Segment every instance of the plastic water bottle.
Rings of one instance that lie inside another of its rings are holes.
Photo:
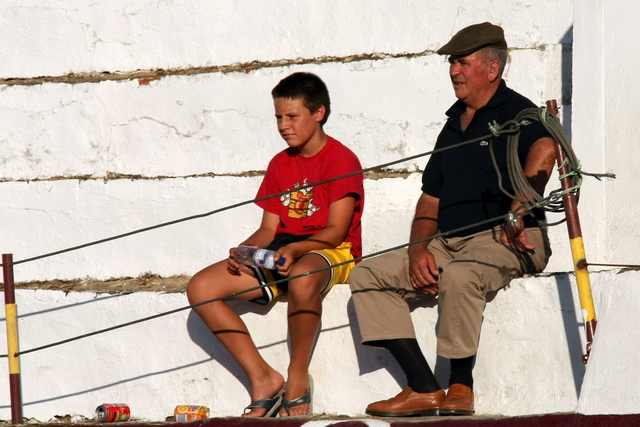
[[[247,265],[259,267],[263,267],[269,269],[275,269],[277,264],[281,266],[285,263],[285,257],[280,257],[277,262],[274,259],[276,252],[271,250],[256,248],[251,246],[239,245],[236,249],[234,259],[238,262]]]

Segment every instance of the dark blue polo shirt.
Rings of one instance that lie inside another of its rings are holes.
[[[501,191],[498,185],[498,178],[491,158],[488,138],[476,143],[434,154],[430,157],[422,177],[422,192],[439,199],[439,228],[442,233],[506,214],[510,207],[511,199]],[[477,111],[465,132],[461,130],[460,118],[466,109],[464,103],[459,100],[446,112],[448,119],[436,142],[435,149],[442,148],[490,134],[488,123],[495,121],[500,125],[515,118],[522,109],[538,107],[529,100],[511,89],[502,81],[497,91],[488,103]],[[536,120],[529,125],[521,127],[518,148],[519,161],[523,167],[528,153],[534,142],[543,137],[551,137],[544,127]],[[513,189],[508,173],[506,160],[507,146],[507,134],[493,137],[493,149],[497,163],[500,169],[504,188],[512,193]],[[464,236],[488,229],[501,224],[504,220],[498,220],[455,233],[449,236]],[[528,215],[525,219],[526,226],[537,226],[537,222]],[[538,219],[544,220],[544,212],[538,211],[534,213]]]

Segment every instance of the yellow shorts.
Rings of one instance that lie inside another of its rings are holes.
[[[352,245],[348,242],[344,242],[336,248],[310,251],[323,257],[327,262],[329,266],[333,266],[345,262],[345,264],[339,265],[330,269],[330,279],[326,286],[320,294],[325,295],[335,284],[348,283],[349,275],[351,270],[354,266],[354,262],[346,262],[354,259],[350,250]],[[287,291],[288,285],[286,281],[262,287],[263,297],[251,301],[265,306],[273,299]],[[277,270],[272,270],[254,267],[253,269],[260,284],[265,285],[278,280],[287,278],[278,274]]]

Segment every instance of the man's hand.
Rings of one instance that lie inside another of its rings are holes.
[[[555,161],[555,141],[547,136],[539,139],[534,143],[529,151],[523,170],[524,175],[532,189],[539,194],[543,194],[545,186],[552,172]],[[535,245],[527,241],[522,215],[522,203],[518,200],[514,200],[510,206],[510,210],[515,216],[515,222],[508,221],[503,225],[500,237],[501,242],[512,249],[518,252],[525,253],[535,249]],[[519,199],[530,198],[523,194],[519,194]]]
[[[408,250],[409,258],[409,274],[412,287],[419,291],[434,295],[438,293],[438,287],[437,283],[439,273],[437,264],[433,255],[427,248],[426,243],[422,242],[409,246]],[[413,242],[426,239],[427,237],[432,236],[438,231],[438,213],[439,199],[422,192],[416,206],[416,211],[411,229],[410,240]]]
[[[439,272],[433,254],[422,244],[416,244],[409,247],[408,251],[409,255],[409,272],[411,284],[415,290],[434,295],[438,293],[438,276]]]
[[[518,252],[525,253],[536,248],[535,244],[528,242],[524,225],[521,220],[516,227],[507,221],[503,226],[501,231],[500,240],[505,245]]]

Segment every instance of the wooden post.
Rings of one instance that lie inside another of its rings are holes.
[[[4,286],[5,303],[7,338],[11,406],[12,424],[23,424],[22,405],[22,399],[20,373],[20,363],[18,354],[19,350],[17,316],[17,312],[15,300],[15,294],[13,268],[13,259],[12,254],[3,254],[2,259]]]
[[[591,289],[582,235],[575,194],[569,191],[572,185],[571,178],[567,175],[571,172],[569,167],[566,163],[566,155],[558,143],[556,141],[555,148],[557,162],[561,179],[561,187],[564,192],[563,201],[575,272],[579,295],[580,303],[585,324],[587,340],[586,348],[586,352],[583,356],[583,361],[586,365],[588,361],[596,329],[597,322]],[[558,114],[557,104],[555,100],[550,100],[546,102],[547,109],[553,114],[557,116]]]

